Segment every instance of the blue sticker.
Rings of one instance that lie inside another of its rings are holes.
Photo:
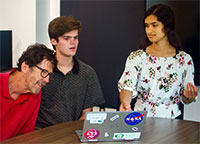
[[[143,117],[146,113],[144,114],[142,114],[138,112],[134,112],[129,114],[125,117],[125,119],[124,120],[126,124],[131,125],[135,125],[140,123],[141,121],[142,123]]]

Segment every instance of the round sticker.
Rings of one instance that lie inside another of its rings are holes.
[[[100,134],[98,130],[96,129],[91,129],[87,130],[84,134],[85,138],[88,139],[96,139],[99,135]]]
[[[134,112],[129,114],[128,114],[125,118],[124,120],[126,124],[131,125],[135,125],[140,123],[143,119],[144,113],[142,116],[142,114],[138,112]]]

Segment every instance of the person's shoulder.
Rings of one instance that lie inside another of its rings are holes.
[[[13,68],[12,70],[6,71],[1,72],[0,75],[1,79],[5,77],[8,77],[9,76],[11,72],[15,71]]]
[[[6,75],[8,73],[1,72],[0,75],[0,77],[2,77]]]
[[[94,72],[96,71],[92,68],[93,67],[88,64],[84,62],[79,59],[77,59],[77,60],[79,64],[80,71],[89,72]]]
[[[32,93],[28,93],[32,96],[29,97],[33,99],[32,100],[36,101],[37,104],[38,99],[40,102],[41,96],[41,89],[40,92],[36,94]]]
[[[129,54],[132,55],[139,56],[145,54],[145,51],[143,49],[140,49],[133,51]]]
[[[179,50],[178,56],[183,57],[187,59],[191,59],[191,58],[190,54],[182,50],[180,52]]]
[[[130,59],[138,58],[142,58],[146,55],[145,54],[144,50],[140,49],[139,49],[135,51],[133,51],[131,52],[128,57]]]
[[[193,65],[193,60],[191,56],[189,56],[191,55],[184,51],[179,51],[179,52],[176,57],[176,59],[180,62],[184,62],[184,65],[188,65],[193,66],[194,64]]]

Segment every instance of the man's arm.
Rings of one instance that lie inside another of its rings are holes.
[[[92,108],[87,108],[83,110],[82,113],[81,118],[80,116],[79,120],[84,120],[85,118],[85,113],[87,112],[91,112],[92,110]]]

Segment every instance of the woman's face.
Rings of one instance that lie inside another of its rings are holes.
[[[164,26],[162,23],[163,22],[158,21],[156,16],[152,15],[150,15],[146,17],[145,22],[145,31],[148,38],[150,42],[155,43],[157,43],[161,41],[162,40],[166,39],[166,36],[163,30]]]

